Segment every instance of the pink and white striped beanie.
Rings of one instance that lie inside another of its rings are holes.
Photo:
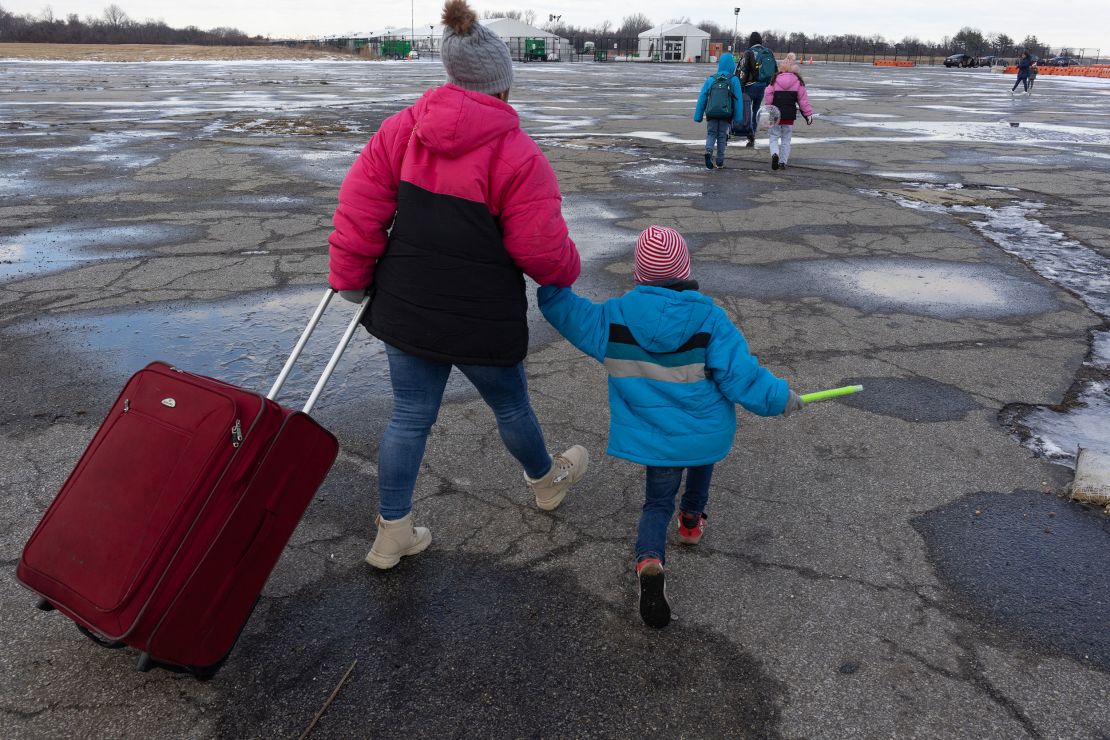
[[[669,279],[688,279],[691,273],[689,252],[686,242],[678,232],[671,228],[652,225],[643,231],[638,238],[634,261],[634,276],[639,283],[646,283]]]

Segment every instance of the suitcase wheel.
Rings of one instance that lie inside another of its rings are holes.
[[[188,666],[162,662],[152,657],[144,651],[139,657],[135,669],[140,672],[148,672],[154,668],[160,668],[175,673],[186,673],[191,675],[198,681],[205,682],[213,678],[227,661],[228,656],[224,656],[220,661],[215,664],[207,666]]]
[[[46,612],[50,612],[55,610],[55,608],[49,601],[44,598],[40,598],[36,604],[36,608],[42,611]]]
[[[84,627],[78,624],[77,629],[88,638],[102,647],[110,649],[119,649],[125,647],[125,643],[121,641],[114,641],[106,639],[98,635]]]

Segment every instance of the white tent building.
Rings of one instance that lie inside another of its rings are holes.
[[[506,18],[496,18],[479,21],[508,44],[512,58],[518,61],[529,61],[527,40],[543,40],[545,60],[552,61],[569,58],[571,51],[570,41],[544,30],[536,28],[516,19]]]
[[[662,24],[639,34],[639,58],[645,60],[671,62],[681,62],[689,58],[692,62],[708,58],[708,44],[711,34],[687,22],[677,24]]]

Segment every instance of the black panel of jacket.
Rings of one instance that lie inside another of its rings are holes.
[[[512,366],[524,359],[528,347],[527,304],[523,274],[504,248],[498,224],[485,204],[428,191],[408,182],[399,183],[398,208],[385,253],[377,265],[371,291],[371,304],[362,322],[370,333],[383,341],[418,357],[455,364]]]

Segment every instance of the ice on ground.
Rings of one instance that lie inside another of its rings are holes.
[[[611,203],[575,194],[565,196],[562,206],[563,215],[568,227],[571,238],[575,243],[581,256],[587,260],[593,260],[611,257],[630,252],[634,246],[639,232],[617,226],[615,222],[630,215],[619,211]]]
[[[934,141],[974,141],[979,143],[1066,144],[1080,144],[1110,146],[1110,131],[1103,127],[1088,127],[1032,122],[1023,123],[1018,127],[1009,126],[1007,122],[933,121],[877,121],[873,122],[844,123],[843,126],[872,128],[915,136],[925,136]]]
[[[1110,370],[1110,331],[1098,331],[1093,333],[1090,364],[1095,367],[1106,370]]]
[[[905,207],[939,213],[955,213],[967,215],[977,230],[1005,251],[1020,258],[1036,272],[1055,284],[1077,295],[1090,309],[1104,318],[1110,319],[1110,259],[1038,221],[1034,216],[1044,205],[1036,202],[1023,202],[999,207],[954,205],[942,206],[899,196],[888,196]],[[1110,381],[1091,381],[1083,383],[1078,405],[1063,412],[1040,406],[1024,414],[1017,422],[1030,433],[1024,444],[1054,462],[1073,466],[1078,447],[1110,450]],[[1100,331],[1093,334],[1090,365],[1110,370],[1110,332]]]
[[[1021,424],[1027,428],[1031,436],[1026,442],[1027,446],[1051,460],[1073,466],[1079,447],[1110,452],[1110,382],[1095,382],[1087,385],[1079,397],[1080,405],[1062,412],[1046,408],[1036,408],[1021,419]]]

